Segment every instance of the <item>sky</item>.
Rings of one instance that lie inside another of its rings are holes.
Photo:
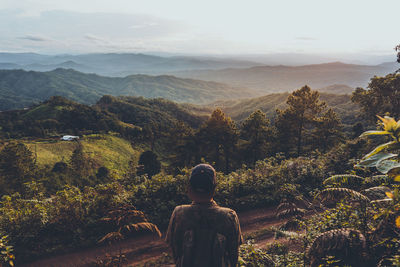
[[[395,54],[393,49],[400,41],[400,37],[397,33],[400,0],[274,0],[203,0],[199,1],[187,0],[39,0],[0,0],[0,52],[34,52],[48,54],[102,52],[162,52],[188,54],[210,54],[214,55],[291,53],[344,54],[357,53],[373,55],[382,55]]]

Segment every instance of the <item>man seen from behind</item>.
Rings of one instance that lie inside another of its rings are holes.
[[[200,164],[193,168],[189,179],[188,192],[188,196],[193,202],[189,205],[182,205],[175,208],[170,219],[166,237],[166,240],[171,247],[175,263],[178,267],[184,266],[197,267],[236,266],[238,259],[238,252],[242,239],[240,225],[236,213],[231,209],[218,206],[213,199],[216,186],[216,173],[213,167],[207,164]]]

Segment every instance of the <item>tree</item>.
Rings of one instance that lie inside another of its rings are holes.
[[[29,181],[33,179],[35,175],[36,169],[35,161],[31,151],[22,143],[8,143],[0,152],[0,172],[1,186],[3,193],[20,192],[22,189],[24,183]]]
[[[161,168],[161,164],[159,160],[158,161],[157,156],[154,152],[150,151],[144,151],[140,156],[138,164],[143,166],[143,170],[138,171],[139,176],[141,174],[146,174],[150,177],[160,172]]]
[[[180,167],[193,165],[195,163],[198,152],[198,146],[195,140],[195,134],[193,129],[185,123],[179,120],[171,129],[167,134],[166,142],[165,140],[164,145],[167,150],[168,148],[169,161],[171,162],[171,166],[175,168]]]
[[[230,171],[232,156],[235,150],[238,139],[238,132],[234,123],[230,117],[225,116],[222,110],[218,108],[219,109],[214,110],[211,116],[202,126],[197,135],[199,143],[201,147],[200,150],[209,162],[215,162],[215,168],[221,170],[224,164],[226,174]]]
[[[80,142],[78,140],[78,145],[76,149],[73,152],[71,156],[70,161],[71,168],[74,172],[76,174],[81,177],[87,176],[89,171],[88,160],[84,154],[83,149],[83,148]]]
[[[241,137],[246,141],[245,147],[246,155],[251,157],[251,163],[255,164],[257,160],[264,158],[266,156],[272,136],[272,130],[269,126],[269,121],[266,116],[267,115],[260,110],[254,112],[243,122],[240,133]]]
[[[315,119],[316,127],[313,132],[313,138],[317,147],[321,148],[323,152],[326,152],[328,148],[330,148],[337,144],[339,140],[343,137],[341,130],[341,124],[340,120],[337,115],[332,109],[328,109],[323,115],[323,116]]]
[[[365,112],[367,116],[370,120],[375,121],[376,119],[376,115],[380,115],[382,116],[388,113],[393,117],[400,117],[400,74],[398,73],[387,74],[385,77],[376,77],[372,78],[367,88],[367,90],[362,88],[356,88],[352,95],[352,101],[359,104]]]
[[[319,91],[312,91],[309,86],[306,85],[290,94],[286,102],[288,104],[288,108],[284,110],[277,110],[277,115],[276,125],[281,143],[285,143],[290,146],[294,140],[298,156],[301,155],[302,151],[303,142],[305,138],[305,133],[313,124],[318,115],[326,108],[326,103],[319,100]],[[286,152],[288,153],[291,147],[286,147]]]

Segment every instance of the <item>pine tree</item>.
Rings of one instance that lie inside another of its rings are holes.
[[[249,163],[250,162],[254,165],[256,161],[265,157],[269,148],[270,148],[270,143],[272,139],[272,130],[269,124],[269,121],[265,114],[260,109],[254,112],[243,122],[240,133],[242,138],[246,141],[245,146],[246,156],[250,157]]]
[[[31,151],[22,143],[8,143],[0,152],[0,178],[2,193],[9,193],[17,191],[21,191],[24,183],[30,181],[35,177],[36,171],[35,159],[34,158]]]
[[[302,152],[304,140],[315,119],[326,107],[326,103],[319,100],[319,91],[312,91],[309,86],[306,85],[290,94],[287,100],[288,108],[284,110],[277,110],[277,114],[276,127],[277,127],[281,142],[291,142],[292,139],[295,143],[298,157]],[[287,147],[287,153],[290,152],[290,147]]]
[[[341,129],[341,124],[340,120],[337,115],[332,109],[328,109],[321,117],[315,119],[316,127],[313,132],[313,139],[316,145],[316,147],[321,148],[322,152],[325,152],[339,142],[343,136]]]
[[[201,152],[209,162],[214,163],[216,168],[220,170],[225,169],[225,172],[229,173],[232,163],[232,157],[236,148],[238,137],[238,132],[234,123],[230,117],[225,116],[222,110],[218,108],[219,109],[214,110],[211,116],[203,125],[197,135]]]

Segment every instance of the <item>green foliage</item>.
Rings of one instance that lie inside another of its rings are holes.
[[[140,167],[141,165],[143,169],[138,170],[138,175],[147,174],[150,178],[154,175],[160,172],[161,168],[161,164],[159,160],[158,161],[157,156],[154,152],[150,151],[145,151],[140,155],[138,163]]]
[[[273,137],[273,130],[269,125],[269,121],[266,117],[265,113],[259,110],[256,110],[244,121],[240,130],[240,136],[246,141],[244,145],[245,157],[248,157],[247,162],[253,165],[257,162],[255,161],[262,159],[266,157],[268,150],[271,150]]]
[[[99,243],[103,242],[107,242],[111,243],[116,241],[120,241],[126,237],[133,232],[137,232],[141,230],[145,230],[150,231],[156,233],[161,238],[161,233],[156,225],[148,222],[143,212],[137,210],[134,206],[126,204],[126,205],[112,209],[113,210],[108,211],[107,215],[100,220],[110,223],[115,229],[111,232],[107,234],[98,241]]]
[[[400,117],[399,105],[400,93],[400,74],[396,73],[386,75],[385,77],[373,77],[368,85],[367,90],[362,88],[358,88],[353,92],[352,97],[352,101],[359,104],[362,108],[370,120],[374,120],[376,115],[382,116],[388,113],[393,117]]]
[[[66,251],[77,248],[94,244],[102,237],[107,234],[113,229],[101,219],[106,216],[108,211],[127,204],[128,194],[118,183],[103,185],[98,185],[95,187],[87,187],[83,190],[68,185],[50,198],[45,198],[43,191],[38,186],[34,187],[30,186],[31,192],[27,198],[23,198],[18,193],[10,196],[3,196],[0,206],[0,230],[8,234],[10,241],[14,248],[17,259],[22,262],[28,259],[32,259],[38,256],[61,250]]]
[[[334,111],[330,109],[321,115],[321,112],[326,109],[326,103],[319,100],[319,92],[311,90],[307,85],[291,93],[287,99],[287,103],[288,107],[284,110],[277,109],[277,117],[275,123],[278,133],[278,140],[282,145],[280,150],[288,155],[295,149],[297,156],[301,155],[305,145],[308,143],[314,143],[312,149],[317,143],[322,151],[326,151],[330,147],[336,143],[341,135],[340,130],[340,122]],[[316,140],[310,141],[311,129],[314,129],[314,139],[316,135]]]
[[[240,251],[239,255],[240,255],[238,264],[239,266],[248,267],[265,266],[267,267],[272,266],[270,267],[275,266],[275,264],[270,255],[261,249],[255,248],[251,241],[248,241],[248,242],[240,247]]]
[[[324,180],[323,184],[326,186],[340,187],[353,188],[359,189],[361,186],[364,180],[364,178],[356,175],[351,175],[347,174],[349,175],[335,175],[328,178]]]
[[[198,140],[200,143],[201,155],[209,162],[213,162],[217,170],[224,170],[226,174],[231,170],[232,156],[236,150],[236,145],[239,135],[235,124],[230,117],[225,116],[221,109],[215,109],[211,116],[201,127],[198,133]]]
[[[0,265],[3,266],[3,264],[6,264],[6,266],[14,266],[15,257],[13,253],[13,247],[7,244],[10,242],[8,240],[8,236],[4,236],[4,235],[0,237]]]
[[[0,176],[1,194],[16,192],[21,192],[24,183],[28,181],[32,180],[35,175],[36,169],[35,160],[31,152],[24,144],[20,143],[15,143],[13,142],[6,145],[0,152]]]

